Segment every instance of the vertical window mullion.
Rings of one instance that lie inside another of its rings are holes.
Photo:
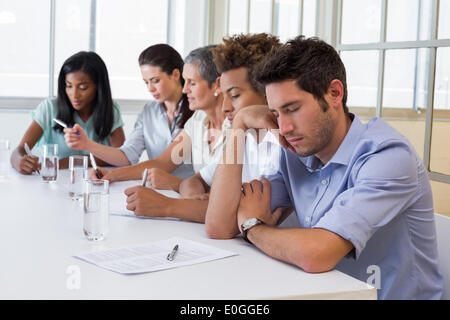
[[[168,44],[172,44],[171,33],[171,14],[172,0],[168,0],[167,11],[167,18],[166,35],[166,43]]]
[[[338,0],[337,9],[336,29],[336,40],[337,46],[340,46],[342,43],[342,10],[343,2],[342,0]]]
[[[376,112],[376,117],[382,117],[382,108],[384,89],[384,77],[385,61],[385,57],[386,49],[380,49],[379,58],[378,84]],[[382,0],[381,25],[380,23],[381,28],[380,33],[380,44],[384,44],[386,41],[387,17],[387,0]]]
[[[213,42],[214,40],[214,35],[215,29],[214,22],[215,6],[215,2],[213,1],[206,1],[205,10],[205,18],[207,20],[203,23],[205,23],[207,27],[205,28],[203,44],[209,44]]]
[[[416,49],[415,52],[415,64],[414,79],[414,83],[413,104],[413,110],[418,113],[420,113],[420,110],[418,104],[417,98],[417,94],[419,91],[418,73],[419,71],[419,50],[421,49]],[[418,22],[417,27],[416,40],[418,41],[420,40],[421,28],[421,18],[422,4],[422,0],[417,0],[419,1],[418,5],[417,20]]]
[[[271,3],[272,4],[271,8],[271,33],[278,36],[278,32],[279,32],[278,28],[279,14],[279,4],[277,4],[276,5],[275,0],[272,0]]]
[[[230,29],[229,31],[230,25],[230,0],[227,0],[226,6],[227,10],[226,19],[226,32],[227,36],[230,36]]]
[[[251,8],[251,0],[247,0],[247,20],[246,33],[249,33],[250,31],[250,24],[251,20],[250,22],[251,10],[250,12]]]
[[[315,13],[316,13],[315,20],[315,27],[314,36],[318,36],[319,34],[319,22],[321,19],[321,12],[320,1],[316,1],[315,6],[316,4]]]
[[[299,17],[298,34],[301,35],[302,35],[303,31],[303,24],[304,18],[303,20],[304,4],[304,0],[298,0],[299,2]]]
[[[435,78],[436,66],[436,59],[437,49],[438,48],[434,47],[430,49],[430,57],[428,67],[429,72],[428,76],[427,99],[426,122],[425,130],[424,153],[423,159],[425,168],[430,172],[431,143],[432,135],[433,116],[434,102]],[[438,14],[439,10],[439,0],[432,0],[432,21],[430,39],[435,41],[437,38]]]
[[[50,0],[50,30],[49,53],[49,87],[48,96],[53,98],[54,94],[54,77],[55,55],[55,33],[56,11],[56,0]]]
[[[96,49],[96,34],[97,30],[96,29],[97,25],[96,21],[97,1],[98,0],[91,0],[91,4],[90,21],[90,25],[89,44],[89,50],[91,51],[95,51]]]

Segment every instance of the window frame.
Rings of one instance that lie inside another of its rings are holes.
[[[277,5],[278,1],[276,0],[271,0],[271,12],[270,33],[274,35],[278,35],[279,10]],[[299,23],[297,31],[298,34],[302,34],[303,30],[304,0],[297,0],[299,4]],[[251,16],[251,4],[252,0],[243,0],[246,1],[247,11],[246,28],[245,32],[248,33],[250,32]],[[226,24],[224,33],[227,37],[231,35],[229,31],[230,7],[230,1],[228,0],[226,2]],[[316,4],[315,33],[317,36],[318,32],[318,22],[320,18],[320,9],[321,2],[316,0]]]
[[[450,47],[450,39],[437,39],[439,7],[440,0],[432,0],[432,17],[430,35],[430,40],[402,41],[386,41],[388,0],[380,0],[382,5],[381,12],[381,23],[380,38],[378,42],[369,43],[347,44],[342,44],[342,24],[343,0],[339,0],[335,9],[337,17],[336,27],[336,43],[335,48],[340,53],[343,51],[356,51],[375,50],[379,52],[377,92],[376,117],[382,117],[383,113],[383,102],[384,84],[385,62],[386,51],[394,49],[429,49],[430,57],[427,68],[428,76],[425,124],[424,151],[423,159],[425,167],[431,180],[437,181],[450,184],[450,176],[442,173],[430,171],[431,146],[433,119],[435,87],[436,61],[437,48]],[[412,109],[416,113],[421,113],[413,105]],[[415,72],[417,73],[417,67]]]
[[[350,44],[341,44],[342,26],[343,0],[328,2],[316,0],[315,34],[319,37],[333,45],[339,53],[346,51],[355,51],[374,50],[379,52],[377,88],[377,97],[375,112],[377,117],[382,117],[383,111],[384,77],[386,51],[394,49],[418,49],[425,48],[429,50],[427,95],[425,119],[424,154],[423,153],[424,164],[431,180],[450,184],[450,175],[432,171],[430,169],[431,145],[434,111],[436,60],[437,48],[450,47],[450,39],[437,39],[440,0],[432,0],[432,7],[430,40],[400,41],[386,41],[388,0],[381,0],[381,12],[380,37],[379,42]],[[204,42],[211,43],[220,42],[223,36],[229,36],[229,18],[230,0],[225,0],[206,1],[205,29]],[[47,97],[24,97],[2,96],[0,100],[0,111],[14,111],[34,109],[39,102]],[[54,77],[56,0],[50,0],[50,27],[49,64],[49,92],[48,97],[54,97],[54,90],[55,82]],[[91,0],[89,50],[95,51],[96,29],[96,18],[97,0]],[[121,110],[125,113],[134,113],[139,111],[147,100],[143,99],[117,99],[119,105],[127,106]],[[177,0],[168,0],[166,43],[173,42],[174,21],[171,17]],[[271,34],[277,34],[278,29],[279,13],[277,9],[276,0],[271,0],[272,7],[271,22]],[[304,0],[299,0],[299,21],[298,32],[302,35],[304,20]],[[247,0],[247,15],[246,28],[248,33],[250,28],[251,0]],[[409,110],[408,118],[418,118],[423,117],[417,109],[413,107]]]
[[[49,66],[48,95],[43,97],[0,96],[0,112],[14,112],[34,109],[43,99],[50,98],[54,98],[55,80],[53,75],[55,74],[55,59],[56,5],[56,0],[50,0],[50,28],[49,32],[50,36],[49,47]],[[97,23],[96,19],[97,9],[97,0],[90,0],[91,4],[90,17],[89,50],[95,52],[96,47]],[[120,111],[124,113],[135,113],[141,110],[143,105],[149,100],[147,99],[114,99],[122,106],[126,106]],[[174,0],[168,0],[167,21],[166,43],[170,43],[172,39],[170,38],[172,31],[174,21],[171,18],[171,11],[175,7],[173,3]]]

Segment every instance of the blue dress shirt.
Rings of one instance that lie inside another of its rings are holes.
[[[133,131],[120,149],[127,157],[131,164],[135,164],[139,162],[141,154],[145,150],[150,160],[156,158],[167,149],[174,139],[182,131],[176,124],[181,116],[181,113],[174,117],[171,127],[169,127],[168,118],[164,106],[156,101],[149,101],[144,107],[142,111],[139,115],[134,127]],[[192,164],[183,164],[171,173],[183,179],[188,177],[194,175]],[[181,101],[178,107],[181,108]]]
[[[420,158],[405,137],[400,134],[381,119],[375,117],[366,124],[362,124],[357,116],[351,115],[353,119],[350,129],[334,156],[324,167],[316,156],[301,157],[283,148],[281,155],[279,172],[275,175],[268,177],[272,185],[271,204],[272,209],[294,205],[301,228],[322,228],[335,233],[353,244],[354,249],[337,264],[336,269],[376,287],[379,299],[440,299],[443,292],[443,279],[438,264],[438,259],[432,193],[427,174]]]

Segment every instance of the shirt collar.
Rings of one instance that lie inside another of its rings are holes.
[[[364,126],[356,115],[350,113],[350,118],[353,118],[352,123],[344,139],[336,152],[332,158],[328,163],[336,163],[344,165],[348,165],[353,154],[358,141],[360,137],[364,130]]]
[[[166,109],[165,108],[164,103],[157,103],[157,105],[159,108],[160,112],[165,114],[166,113]],[[181,110],[183,102],[183,99],[181,99],[178,104],[177,107],[177,109],[178,113],[176,117],[177,117],[181,114]]]
[[[211,148],[211,152],[214,152],[217,148],[222,146],[224,144],[226,137],[226,132],[231,126],[231,124],[228,118],[226,117],[223,122],[222,125],[221,135],[215,143],[213,147]],[[209,125],[210,121],[208,117],[204,117],[202,124],[205,130],[204,129],[205,134],[204,137],[205,141],[207,141],[209,137],[208,136]]]
[[[331,163],[335,163],[344,165],[348,165],[350,161],[354,149],[360,136],[364,130],[364,126],[356,115],[350,113],[350,118],[353,119],[350,128],[341,144],[336,152],[327,164]],[[306,157],[298,157],[301,162],[306,166],[309,171],[314,171],[323,167],[321,161],[314,155]]]
[[[181,111],[182,106],[183,102],[183,100],[182,98],[178,104],[177,109],[178,112],[176,116],[174,116],[174,118],[171,124],[171,127],[169,128],[171,133],[176,135],[178,134],[178,130],[176,130],[178,122],[182,114]],[[157,103],[159,113],[165,117],[167,117],[166,109],[163,103]]]
[[[93,121],[91,119],[93,118],[92,115],[85,121],[83,121],[77,112],[72,113],[74,114],[74,123],[78,123],[78,124],[83,126],[84,125],[88,124],[88,123]]]

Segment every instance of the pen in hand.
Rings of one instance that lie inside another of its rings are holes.
[[[148,173],[148,169],[146,168],[143,173],[142,183],[142,187],[143,185],[145,188],[147,179]]]
[[[91,164],[95,171],[97,178],[100,179],[103,177],[102,173],[99,171],[95,161],[95,159],[92,153],[90,153],[90,156]]]
[[[53,118],[53,122],[54,121],[60,125],[65,128],[70,128],[67,124],[60,120],[55,118]],[[76,132],[76,135],[80,135],[80,133],[78,132]]]
[[[26,152],[29,157],[32,157],[32,154],[30,149],[27,143],[25,143],[24,146],[24,148]],[[40,175],[40,171],[38,170],[36,170],[39,175]]]
[[[173,260],[176,253],[178,249],[178,245],[179,244],[175,245],[171,252],[167,255],[167,260],[171,261]]]

